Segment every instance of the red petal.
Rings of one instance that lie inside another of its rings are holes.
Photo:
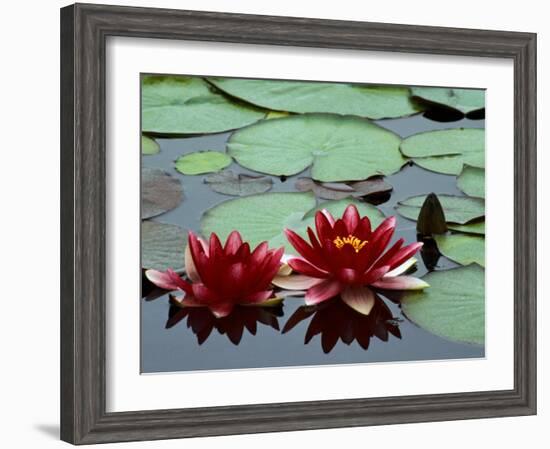
[[[371,241],[374,241],[385,233],[388,229],[393,229],[394,231],[396,224],[396,218],[395,216],[391,216],[387,218],[375,229],[371,236]]]
[[[375,263],[374,267],[378,267],[386,264],[390,264],[388,262],[398,253],[401,248],[403,243],[405,239],[401,238],[393,244]]]
[[[214,233],[213,232],[210,236],[209,245],[209,257],[213,258],[214,260],[218,258],[223,254],[223,250],[219,237]]]
[[[342,281],[342,282],[346,284],[350,284],[354,283],[358,281],[360,277],[359,273],[354,269],[350,268],[343,268],[339,270],[338,275],[338,279]]]
[[[331,213],[326,209],[322,209],[321,212],[327,219],[331,226],[334,226],[335,220]]]
[[[185,266],[186,272],[190,279],[194,282],[200,282],[200,277],[197,271],[191,252],[190,245],[187,245],[185,251]]]
[[[203,284],[199,283],[194,283],[196,284],[192,284],[192,293],[195,298],[199,301],[203,303],[209,304],[217,302],[218,298],[216,294]]]
[[[265,258],[268,252],[268,246],[267,242],[262,242],[255,248],[251,255],[251,262],[250,262],[252,266],[256,265],[262,262]]]
[[[314,232],[311,228],[312,227],[308,227],[307,230],[308,236],[310,241],[313,248],[317,250],[321,250],[321,246]]]
[[[423,246],[423,242],[415,242],[403,248],[387,262],[390,266],[390,270],[396,268],[411,257]]]
[[[333,232],[332,230],[332,226],[327,217],[323,212],[320,211],[315,214],[315,224],[318,238],[322,242],[327,239],[332,239]]]
[[[178,289],[178,285],[174,283],[171,277],[166,273],[154,269],[146,270],[145,275],[147,279],[158,287],[170,291]]]
[[[211,311],[216,317],[217,318],[221,318],[229,315],[232,311],[234,307],[233,303],[228,302],[226,303],[218,303],[210,305],[209,304],[209,308]]]
[[[226,241],[224,249],[225,254],[229,255],[233,255],[238,251],[242,244],[242,239],[240,233],[237,231],[232,231],[229,235]]]
[[[249,244],[245,241],[240,247],[237,252],[236,251],[235,257],[240,260],[247,260],[250,256],[250,248]]]
[[[265,291],[260,291],[246,297],[243,301],[244,304],[256,304],[264,302],[270,298],[272,296],[273,292],[272,290],[267,290]]]
[[[394,230],[395,229],[391,227],[386,228],[382,234],[372,240],[365,248],[368,254],[368,257],[362,261],[362,269],[366,270],[374,268],[374,265],[384,251],[392,237]],[[377,231],[372,234],[373,238]]]
[[[404,276],[389,277],[385,277],[376,282],[372,283],[371,285],[378,288],[392,290],[420,290],[430,286],[426,282],[421,279],[410,276]]]
[[[306,261],[298,258],[289,259],[288,263],[292,268],[294,270],[298,272],[312,277],[321,278],[327,278],[329,273],[322,271],[318,268],[312,265]]]
[[[305,303],[308,305],[313,305],[318,304],[335,296],[339,294],[342,289],[342,285],[337,281],[333,279],[327,279],[318,284],[307,291],[305,297]]]
[[[188,237],[188,243],[190,247],[191,255],[196,269],[199,276],[204,282],[204,275],[207,270],[207,254],[205,250],[206,244],[201,241],[194,233],[190,231]]]
[[[345,210],[342,219],[346,223],[347,227],[347,231],[349,234],[353,234],[360,221],[359,213],[355,205],[349,204]]]
[[[266,288],[277,274],[279,270],[281,258],[284,252],[284,248],[281,248],[275,251],[271,251],[266,258],[264,264],[258,272],[257,278],[251,281],[254,282],[255,288],[261,290]]]
[[[381,278],[389,271],[390,267],[389,265],[384,265],[384,266],[370,270],[363,276],[363,283],[368,285],[373,283],[377,281]]]
[[[181,290],[190,293],[191,291],[191,285],[180,277],[177,273],[170,269],[166,270],[166,272],[161,272],[157,270],[151,270],[146,270],[145,274],[148,279],[157,286],[163,289],[171,291],[176,290]]]
[[[364,216],[360,221],[358,225],[354,231],[353,230],[353,235],[354,235],[361,240],[370,240],[372,231],[371,228],[371,223],[368,217]]]
[[[291,275],[287,276],[276,276],[271,282],[278,287],[290,290],[306,290],[318,284],[324,280],[318,278],[301,275]]]
[[[341,296],[342,299],[347,305],[363,315],[367,315],[371,312],[376,300],[374,292],[366,286],[350,286],[342,291]]]
[[[289,229],[285,229],[284,231],[287,238],[292,245],[301,256],[312,264],[319,267],[319,268],[326,269],[326,265],[323,260],[321,253],[316,251],[304,240],[297,234],[293,231]]]

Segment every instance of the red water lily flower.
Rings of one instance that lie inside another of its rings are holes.
[[[351,307],[364,314],[368,314],[374,305],[375,299],[374,293],[369,287],[398,290],[423,289],[429,285],[423,281],[410,276],[401,276],[415,261],[412,257],[423,244],[416,242],[405,246],[402,238],[386,250],[395,230],[396,217],[388,217],[373,231],[368,216],[360,217],[355,205],[348,205],[341,219],[336,219],[326,210],[317,212],[315,216],[316,234],[309,226],[307,230],[310,243],[308,243],[292,230],[286,228],[285,235],[301,257],[288,259],[288,263],[292,269],[300,274],[287,276],[277,276],[273,282],[277,286],[288,289],[306,290],[305,303],[312,306],[338,295]]]
[[[208,244],[190,231],[185,258],[186,272],[191,282],[183,279],[170,268],[165,272],[154,270],[146,270],[146,278],[162,289],[183,291],[184,295],[176,298],[182,306],[193,307],[207,306],[217,318],[229,315],[236,304],[247,305],[266,305],[273,300],[271,282],[280,268],[283,249],[270,250],[266,242],[261,243],[252,252],[248,243],[243,243],[240,233],[234,230],[228,237],[223,247],[217,235],[212,232]]]

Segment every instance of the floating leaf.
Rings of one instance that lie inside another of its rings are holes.
[[[484,281],[485,271],[476,264],[438,272],[431,272],[422,278],[431,286],[422,292],[407,292],[402,300],[402,310],[408,318],[422,328],[430,332],[453,341],[480,344],[484,344],[485,338],[485,294]]]
[[[269,241],[278,236],[282,236],[283,229],[301,221],[305,214],[315,206],[315,199],[313,195],[308,193],[268,193],[255,195],[229,200],[221,203],[206,211],[201,219],[201,231],[204,236],[208,236],[213,232],[217,233],[221,240],[225,240],[231,231],[238,230],[244,239],[254,246],[263,241]]]
[[[161,214],[178,206],[183,198],[183,194],[181,184],[179,180],[162,170],[150,168],[142,168],[141,175],[141,218],[144,219],[150,218]]]
[[[363,180],[375,175],[385,175],[397,172],[405,162],[398,148],[401,140],[397,135],[361,118],[348,116],[344,117],[328,114],[307,114],[291,116],[274,120],[266,120],[235,132],[230,138],[227,146],[229,154],[235,158],[240,165],[259,172],[280,176],[297,174],[312,165],[312,179],[325,182]]]
[[[485,164],[485,133],[484,129],[468,128],[448,129],[425,132],[413,135],[403,140],[400,147],[403,154],[412,158],[416,164],[426,169],[447,174],[459,175],[465,164],[475,167],[483,168]]]
[[[483,220],[481,221],[476,221],[462,225],[452,223],[447,225],[450,230],[457,231],[467,233],[485,235],[485,221]]]
[[[231,164],[231,158],[225,153],[214,151],[201,151],[199,152],[190,153],[180,157],[176,160],[175,167],[180,173],[187,175],[194,175],[217,172]]]
[[[355,115],[375,119],[401,117],[413,114],[423,109],[410,101],[410,89],[403,87],[300,81],[266,80],[219,78],[210,78],[209,81],[232,96],[240,98],[255,105],[274,110],[302,113],[322,112],[349,115]]]
[[[151,155],[156,154],[160,151],[160,147],[158,143],[156,141],[149,137],[142,135],[141,138],[141,153],[145,155]]]
[[[422,235],[426,236],[445,233],[447,230],[446,220],[442,206],[438,198],[434,193],[430,193],[424,201],[420,209],[417,222],[417,232]]]
[[[471,196],[485,198],[485,170],[481,168],[473,167],[469,166],[465,166],[458,178],[457,181],[458,188],[468,195]]]
[[[392,186],[379,177],[375,177],[367,180],[350,183],[323,183],[312,180],[314,179],[304,177],[297,180],[295,184],[296,189],[300,191],[313,191],[316,197],[324,199],[334,200],[338,200],[350,197],[366,197],[372,195],[376,195],[392,191]]]
[[[479,198],[463,197],[448,195],[439,195],[438,198],[443,208],[445,216],[447,222],[463,224],[485,215],[485,201]],[[412,197],[398,203],[396,207],[399,214],[412,220],[417,220],[422,205],[426,199],[426,195]]]
[[[485,108],[485,91],[480,89],[456,89],[425,87],[415,87],[411,89],[413,97],[416,97],[422,100],[458,110],[464,114],[481,109]]]
[[[176,225],[166,224],[146,220],[141,222],[141,268],[154,269],[163,271],[169,268],[176,270],[184,270],[184,253],[187,235],[183,229]]]
[[[449,234],[445,235],[435,235],[434,238],[436,241],[439,251],[446,257],[462,265],[468,265],[472,263],[476,263],[482,266],[485,266],[485,241],[484,237],[480,236],[464,234]]]
[[[272,188],[273,182],[271,178],[266,176],[254,176],[243,174],[237,174],[230,170],[224,170],[224,171],[207,176],[204,181],[207,184],[216,192],[228,195],[239,196],[246,196],[254,194],[264,193]]]
[[[265,113],[251,106],[235,102],[218,92],[208,83],[197,77],[175,76],[145,76],[142,80],[142,131],[159,134],[184,134],[215,133],[239,128],[251,124],[264,117]]]

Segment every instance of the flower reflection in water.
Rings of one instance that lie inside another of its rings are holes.
[[[269,307],[257,307],[236,305],[231,314],[224,317],[215,317],[208,308],[196,307],[183,307],[172,304],[169,310],[168,320],[166,324],[166,328],[172,328],[187,317],[187,326],[196,336],[198,344],[201,345],[212,335],[212,331],[216,329],[220,335],[225,335],[233,344],[238,345],[242,339],[245,328],[251,335],[256,335],[258,323],[268,326],[279,332],[279,326],[278,317],[283,316],[283,307],[280,305]]]
[[[321,334],[321,345],[324,352],[328,354],[335,346],[339,339],[348,346],[355,340],[363,349],[367,350],[372,336],[384,341],[388,341],[390,333],[401,340],[401,333],[398,326],[398,322],[388,307],[379,296],[375,294],[375,303],[368,315],[359,313],[337,297],[313,306],[303,306],[297,309],[293,315],[287,321],[283,329],[283,333],[288,332],[301,322],[312,317],[306,332],[304,344],[308,344],[314,336]]]

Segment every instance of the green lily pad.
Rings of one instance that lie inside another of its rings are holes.
[[[205,183],[209,185],[212,190],[219,193],[236,196],[247,196],[249,195],[263,193],[271,189],[274,181],[269,177],[265,176],[254,176],[243,174],[237,174],[230,170],[224,170],[224,171],[207,176],[204,180]]]
[[[266,114],[257,108],[236,102],[215,90],[209,83],[198,77],[174,76],[143,76],[142,81],[142,131],[159,134],[194,134],[222,132],[243,127],[263,118]]]
[[[160,149],[160,146],[156,141],[149,137],[142,135],[141,138],[141,153],[144,155],[151,155],[159,153]]]
[[[476,234],[483,235],[485,234],[485,220],[481,221],[477,221],[469,223],[463,225],[455,224],[448,224],[448,228],[451,230],[466,233]]]
[[[472,263],[476,263],[481,266],[485,266],[485,239],[481,236],[465,234],[447,234],[445,235],[434,235],[439,251],[446,257],[462,265],[468,265]]]
[[[480,197],[485,198],[485,170],[481,168],[465,166],[463,170],[459,176],[457,180],[457,185],[459,189],[469,196]]]
[[[450,195],[437,195],[443,209],[447,223],[465,224],[472,220],[485,216],[485,201],[480,198],[463,197]],[[398,203],[396,209],[400,215],[416,221],[423,203],[427,195],[421,195],[412,197]]]
[[[405,162],[399,150],[400,139],[397,135],[361,118],[349,116],[344,117],[330,114],[306,114],[271,120],[265,120],[237,131],[231,136],[227,144],[228,152],[241,166],[263,173],[279,176],[297,174],[312,165],[311,175],[313,179],[326,182],[363,180],[375,175],[387,175],[397,172]]]
[[[183,229],[176,225],[166,224],[146,220],[141,222],[141,268],[154,269],[162,271],[171,268],[177,271],[184,269],[184,252],[187,238],[187,234]]]
[[[315,206],[315,197],[309,193],[268,193],[255,195],[229,200],[221,203],[206,211],[201,218],[201,233],[205,236],[209,236],[213,231],[224,241],[231,231],[236,230],[240,232],[244,240],[255,246],[263,241],[268,241],[272,247],[271,240],[278,236],[281,236],[284,228],[288,227],[292,228],[295,223],[299,223],[307,212]]]
[[[447,174],[459,175],[465,164],[475,167],[483,168],[485,164],[485,133],[484,129],[467,128],[463,129],[449,129],[425,132],[413,135],[403,140],[400,149],[405,156],[411,157],[416,164],[429,170]]]
[[[161,214],[177,207],[183,199],[183,193],[181,184],[179,180],[162,170],[150,168],[142,168],[141,187],[141,218],[144,219],[150,218]]]
[[[231,158],[227,154],[215,151],[201,151],[187,154],[178,158],[175,163],[175,168],[181,173],[187,175],[195,175],[216,172],[230,165],[231,163]]]
[[[401,301],[403,313],[413,322],[422,328],[439,336],[453,341],[480,344],[484,344],[485,340],[485,273],[483,268],[474,264],[465,267],[461,267],[443,271],[428,273],[423,279],[431,286],[421,292],[407,292]]]
[[[337,83],[298,81],[210,78],[208,80],[222,90],[233,96],[258,106],[274,110],[301,113],[311,113],[320,112],[359,116],[374,119],[402,117],[419,112],[422,108],[412,103],[410,99],[410,89],[403,87],[383,86]]]
[[[452,89],[444,88],[422,87],[415,87],[411,89],[412,97],[417,97],[422,100],[458,110],[464,114],[481,109],[485,108],[485,91],[480,89]]]

